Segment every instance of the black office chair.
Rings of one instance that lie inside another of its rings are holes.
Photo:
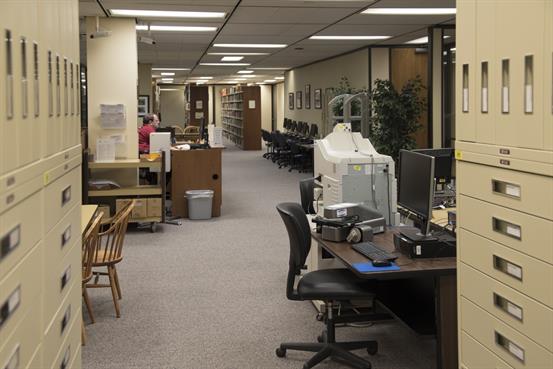
[[[300,279],[294,290],[295,279],[304,265],[311,246],[311,234],[307,218],[301,206],[295,203],[282,203],[277,205],[277,209],[284,222],[289,235],[290,249],[289,270],[287,280],[286,295],[289,300],[323,300],[326,305],[324,316],[326,326],[323,343],[283,343],[276,350],[277,357],[284,357],[287,350],[292,350],[316,352],[314,356],[304,364],[303,368],[308,369],[313,367],[327,358],[334,358],[354,368],[365,369],[371,369],[371,363],[348,351],[359,349],[366,349],[369,354],[375,354],[378,349],[377,341],[364,341],[336,343],[335,336],[335,320],[333,310],[333,301],[345,301],[355,299],[373,299],[374,295],[371,291],[372,284],[357,277],[347,269],[326,269],[309,272]]]
[[[306,215],[307,214],[316,214],[315,210],[313,206],[314,198],[314,184],[315,178],[307,178],[309,179],[300,180],[299,184],[300,188],[300,195],[302,207]]]

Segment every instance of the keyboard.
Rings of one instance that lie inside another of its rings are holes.
[[[398,257],[385,251],[384,251],[377,246],[371,242],[363,242],[361,243],[353,244],[352,247],[354,250],[360,253],[369,259],[374,260],[386,260],[393,261],[397,259]]]

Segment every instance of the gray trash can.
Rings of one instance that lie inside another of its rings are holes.
[[[212,216],[212,212],[213,190],[187,190],[185,196],[187,198],[188,208],[188,215],[189,219],[195,220],[210,219]]]

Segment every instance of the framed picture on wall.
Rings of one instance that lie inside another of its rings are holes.
[[[145,116],[149,111],[149,96],[147,95],[140,95],[138,98],[138,116],[141,117]]]
[[[321,89],[315,89],[314,92],[314,108],[317,109],[321,109],[322,107],[321,101],[322,99],[322,93]]]
[[[305,109],[310,109],[311,107],[311,87],[308,83],[306,86],[305,84]]]
[[[294,108],[294,93],[289,93],[289,110],[293,110]]]
[[[302,109],[302,91],[297,91],[296,94],[296,105],[297,109]]]

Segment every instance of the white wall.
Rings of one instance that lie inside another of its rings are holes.
[[[272,94],[271,89],[272,89],[271,85],[261,85],[260,88],[261,110],[261,128],[270,132],[272,129]]]
[[[185,118],[185,105],[184,88],[180,87],[166,87],[160,90],[160,103],[162,126],[167,126],[178,125],[182,127],[184,126]],[[174,91],[164,91],[164,89],[174,89]]]
[[[154,103],[152,93],[152,77],[151,64],[144,64],[140,63],[138,66],[138,95],[147,95],[149,98],[149,109],[148,113],[153,113],[154,109],[153,105]],[[138,117],[138,126],[142,126],[142,117]]]
[[[138,158],[137,119],[137,86],[138,76],[137,43],[134,19],[108,18],[100,18],[100,27],[111,31],[111,37],[87,39],[88,104],[89,144],[92,153],[96,153],[96,138],[103,136],[117,134],[125,135],[125,144],[118,146],[116,156],[124,158]],[[117,130],[103,130],[100,125],[100,104],[123,104],[126,109],[127,124],[125,129]],[[87,35],[95,31],[95,18],[89,16],[86,20]]]
[[[284,107],[285,117],[298,121],[298,120],[308,122],[309,124],[316,123],[320,125],[322,121],[322,113],[326,108],[324,101],[324,97],[322,99],[322,109],[315,109],[314,104],[313,97],[315,89],[322,89],[323,95],[326,88],[337,87],[342,77],[347,77],[352,88],[368,88],[369,74],[368,70],[369,66],[368,49],[364,49],[356,52],[334,58],[300,68],[291,70],[286,73],[284,86]],[[297,109],[294,101],[294,110],[290,110],[288,104],[288,93],[297,91],[302,91],[303,100],[302,109]],[[305,84],[311,84],[311,109],[305,109]],[[279,125],[283,124],[278,120]]]
[[[388,80],[390,76],[390,48],[373,48],[370,50],[371,54],[371,88],[374,87],[374,83],[376,79]]]
[[[276,129],[281,131],[284,129],[283,124],[285,113],[285,104],[287,104],[287,95],[285,95],[285,84],[283,83],[276,84],[274,89],[275,99],[275,110],[274,114],[276,121]]]

